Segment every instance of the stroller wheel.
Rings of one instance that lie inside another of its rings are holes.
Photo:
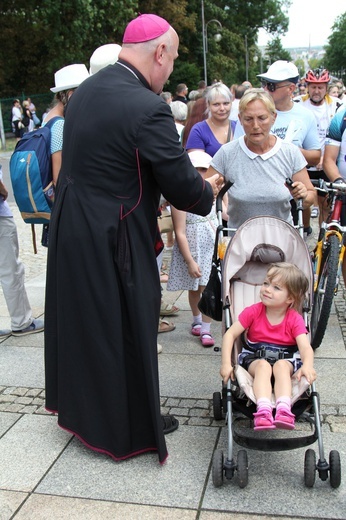
[[[312,488],[314,485],[316,477],[316,455],[314,450],[313,449],[309,449],[305,452],[304,471],[304,480],[306,487]]]
[[[240,488],[243,488],[247,486],[248,482],[248,461],[247,452],[244,450],[240,450],[237,455],[237,463],[238,483]]]
[[[222,402],[221,393],[219,392],[214,392],[213,395],[213,412],[215,420],[221,420],[223,419],[222,408]]]
[[[336,488],[340,487],[341,481],[341,465],[339,452],[335,450],[332,450],[329,455],[330,477],[330,483],[331,487]]]
[[[223,482],[223,472],[224,458],[223,451],[221,450],[216,450],[213,457],[212,468],[212,480],[215,487],[219,487],[222,486]]]

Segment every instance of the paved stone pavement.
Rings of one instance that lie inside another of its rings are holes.
[[[328,482],[322,482],[317,475],[315,487],[308,490],[303,483],[304,449],[270,453],[248,449],[249,467],[249,485],[244,489],[239,488],[236,476],[216,490],[211,481],[211,463],[214,450],[218,447],[228,450],[225,423],[213,419],[211,400],[213,392],[220,390],[219,366],[220,354],[211,349],[202,349],[198,339],[189,334],[191,319],[186,292],[168,293],[164,287],[164,300],[179,305],[181,311],[174,319],[176,329],[172,332],[158,335],[164,351],[159,356],[162,410],[179,416],[180,428],[166,438],[170,456],[165,465],[159,466],[156,455],[145,455],[120,463],[86,449],[76,438],[58,428],[56,417],[44,410],[43,333],[20,338],[10,337],[0,342],[0,520],[55,519],[147,519],[217,520],[228,517],[233,520],[312,519],[346,519],[346,441],[346,385],[344,375],[346,367],[344,307],[341,291],[336,297],[326,336],[321,347],[316,351],[317,387],[320,394],[323,438],[326,456],[334,449],[339,451],[342,463],[342,485],[334,491]],[[39,245],[37,255],[33,254],[29,227],[22,222],[15,205],[11,202],[19,232],[22,259],[26,267],[26,284],[35,317],[43,316],[45,280],[46,250]],[[0,327],[5,328],[10,324],[6,306],[0,289]],[[221,324],[213,323],[212,328],[218,346],[221,341]],[[164,260],[169,265],[171,253],[166,252]],[[318,455],[317,443],[312,446]],[[5,161],[0,152],[0,163]]]

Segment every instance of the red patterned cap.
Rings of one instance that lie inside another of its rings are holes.
[[[144,14],[139,16],[135,19],[130,22],[126,28],[123,38],[123,43],[137,43],[149,41],[154,39],[162,35],[168,31],[171,26],[166,20],[156,15],[152,14]]]

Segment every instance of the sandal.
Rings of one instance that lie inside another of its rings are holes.
[[[258,431],[261,430],[268,430],[275,429],[276,427],[272,414],[272,413],[266,410],[259,410],[253,414],[254,418],[254,430]]]
[[[295,426],[295,415],[288,411],[282,410],[278,410],[280,411],[277,411],[275,416],[274,425],[278,428],[288,430],[293,430]]]
[[[162,301],[161,304],[160,311],[160,315],[163,316],[169,316],[177,314],[180,310],[179,308],[174,305],[169,304]]]
[[[168,273],[162,270],[161,269],[160,276],[160,282],[163,283],[167,283],[168,281],[168,277],[169,279]]]
[[[214,346],[215,342],[214,339],[210,333],[204,333],[200,334],[200,340],[202,344],[203,347],[209,347]]]
[[[169,322],[168,320],[161,318],[160,319],[158,329],[158,333],[161,333],[173,331],[176,327],[173,322]]]
[[[179,421],[172,415],[161,415],[161,416],[163,423],[163,431],[165,435],[170,433],[178,429],[179,423]]]
[[[194,336],[198,337],[200,336],[201,324],[200,322],[195,322],[197,323],[193,323],[191,327],[191,334]]]

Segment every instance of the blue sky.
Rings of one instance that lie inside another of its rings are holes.
[[[286,36],[282,38],[282,44],[284,48],[301,46],[308,47],[310,42],[311,46],[325,45],[331,32],[331,28],[339,15],[346,12],[346,0],[333,0],[329,5],[326,1],[318,0],[292,0],[292,4],[288,12],[290,23]],[[259,46],[266,45],[269,39],[264,31],[260,31],[258,42]]]

